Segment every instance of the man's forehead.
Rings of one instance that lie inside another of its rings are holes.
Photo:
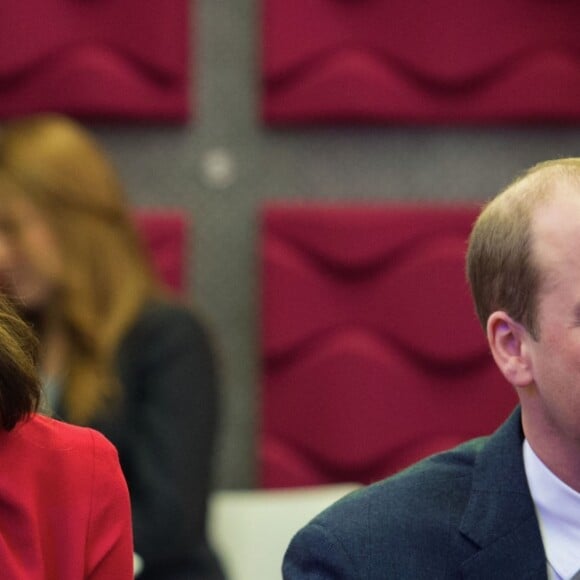
[[[580,189],[572,184],[562,183],[558,183],[551,186],[549,193],[537,202],[531,213],[531,224],[533,232],[549,232],[560,233],[568,227],[573,227],[576,222],[580,219]]]
[[[532,259],[540,269],[545,283],[550,283],[550,279],[555,275],[559,278],[569,270],[575,268],[580,268],[580,192],[568,186],[557,188],[549,198],[542,201],[534,210],[531,217],[531,233],[530,238]]]

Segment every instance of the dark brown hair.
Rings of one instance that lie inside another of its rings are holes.
[[[40,384],[36,368],[37,341],[32,330],[18,315],[6,298],[0,295],[0,429],[11,430],[18,422],[37,410],[40,398]]]

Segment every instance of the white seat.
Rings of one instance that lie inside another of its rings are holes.
[[[336,485],[276,490],[252,490],[216,491],[211,495],[209,509],[209,536],[222,562],[229,580],[274,580],[282,578],[281,567],[283,556],[291,539],[296,532],[322,510],[349,492],[357,488],[359,484],[341,484]]]

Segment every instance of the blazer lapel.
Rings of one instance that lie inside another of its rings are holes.
[[[471,580],[505,577],[522,579],[547,580],[547,565],[534,505],[529,492],[522,456],[523,433],[521,427],[521,415],[519,407],[509,419],[487,442],[477,458],[474,468],[471,494],[459,530],[478,547],[478,551],[462,564],[463,578]]]

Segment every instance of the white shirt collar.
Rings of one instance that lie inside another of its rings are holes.
[[[523,448],[523,456],[526,475],[532,498],[535,505],[547,560],[558,576],[566,580],[572,577],[580,568],[580,494],[564,483],[545,466],[534,452],[528,442],[524,439]]]

